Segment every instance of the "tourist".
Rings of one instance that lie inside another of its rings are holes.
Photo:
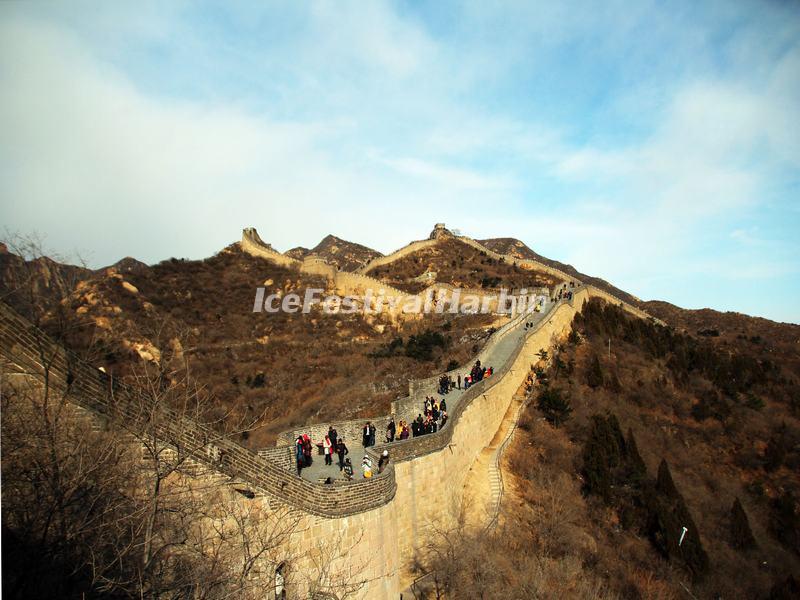
[[[441,428],[445,428],[444,427],[448,419],[448,416],[446,412],[444,410],[442,413],[441,424]]]
[[[298,436],[296,443],[296,455],[297,471],[298,475],[301,475],[302,469],[305,465],[304,453],[303,451],[304,445],[302,436]]]
[[[351,462],[349,458],[345,459],[344,470],[343,468],[344,475],[347,480],[353,480],[353,468]]]
[[[333,447],[329,435],[326,435],[323,441],[323,449],[325,465],[328,466],[332,465],[332,457]]]
[[[389,462],[389,455],[388,450],[384,450],[378,464],[378,474],[382,473],[384,469],[385,469]]]
[[[362,446],[367,447],[369,446],[369,438],[371,425],[368,421],[362,429]]]
[[[457,386],[460,391],[461,388],[461,383],[462,379],[460,373],[457,378]]]
[[[330,439],[333,448],[335,449],[337,445],[338,437],[338,433],[336,429],[331,426],[329,428],[328,435]]]
[[[424,434],[428,434],[432,433],[432,425],[433,421],[431,416],[429,415],[426,419],[424,425]]]
[[[338,462],[340,471],[342,471],[344,466],[345,456],[350,453],[345,443],[344,438],[340,438],[337,440],[336,451],[338,458]]]
[[[362,461],[362,469],[364,478],[372,478],[372,467],[373,467],[371,458],[367,455],[365,455]]]
[[[371,422],[369,424],[368,422],[369,428],[369,446],[374,446],[375,444],[376,428]]]
[[[304,462],[304,467],[309,467],[313,464],[312,449],[312,443],[310,438],[307,434],[303,434],[302,439],[303,452]]]
[[[387,430],[386,441],[389,442],[393,442],[395,438],[396,430],[396,426],[393,417],[391,417],[389,422],[387,426]]]
[[[446,404],[446,400],[443,398],[440,403],[439,406],[440,412],[442,412],[446,411],[447,407]]]
[[[408,438],[409,436],[409,428],[408,424],[404,421],[402,421],[400,437],[400,440],[404,440]]]

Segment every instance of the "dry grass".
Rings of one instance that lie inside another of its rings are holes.
[[[453,359],[461,364],[482,347],[488,336],[489,315],[427,315],[424,319],[395,326],[380,316],[366,318],[362,313],[333,315],[315,309],[311,314],[252,313],[256,286],[265,285],[271,291],[297,291],[301,296],[307,287],[326,288],[325,279],[304,275],[245,254],[234,246],[204,261],[166,261],[138,273],[125,274],[124,280],[139,289],[137,294],[126,290],[118,277],[100,276],[85,283],[65,301],[73,314],[81,313],[84,325],[71,340],[75,346],[86,345],[91,338],[99,335],[106,345],[105,368],[122,376],[141,359],[129,346],[131,342],[151,346],[175,358],[163,368],[181,370],[185,368],[216,397],[221,413],[233,409],[237,417],[265,416],[259,428],[240,441],[254,448],[271,444],[280,431],[311,422],[349,419],[387,414],[391,400],[407,395],[409,379],[436,375]],[[447,349],[436,349],[430,360],[419,361],[403,356],[377,358],[368,356],[398,336],[406,339],[427,329],[440,332],[448,341]],[[178,340],[181,345],[178,354],[168,352]]]
[[[780,543],[769,530],[773,517],[772,500],[783,491],[800,489],[798,432],[800,428],[792,403],[785,401],[797,378],[794,360],[782,362],[782,374],[751,391],[766,401],[762,411],[746,407],[743,395],[739,401],[729,400],[730,410],[725,417],[698,420],[691,412],[699,397],[716,386],[696,371],[686,380],[668,366],[669,354],[656,359],[639,343],[613,338],[611,355],[607,351],[607,336],[584,330],[584,341],[577,346],[566,344],[559,356],[564,363],[574,362],[574,371],[550,372],[551,385],[559,387],[572,403],[573,415],[560,430],[542,422],[533,404],[522,420],[520,433],[510,451],[510,462],[521,496],[510,508],[514,522],[524,522],[525,539],[549,556],[577,557],[597,576],[601,576],[615,592],[624,597],[659,598],[687,597],[681,584],[687,585],[697,597],[753,598],[766,596],[774,583],[800,571],[799,555]],[[639,531],[623,529],[617,510],[581,493],[582,451],[591,415],[611,412],[617,416],[623,431],[632,430],[651,477],[662,457],[668,461],[676,484],[686,501],[711,561],[711,571],[702,582],[690,586],[688,574],[663,560]],[[729,510],[735,497],[741,498],[759,548],[742,554],[731,546]],[[791,439],[781,467],[770,472],[764,466],[764,447],[777,430]],[[594,355],[599,357],[605,383],[597,388],[588,387],[588,368]],[[728,346],[730,352],[744,352],[743,360],[764,358],[749,343],[740,348]],[[769,357],[781,361],[779,351]],[[613,385],[611,374],[615,375],[620,385]],[[751,492],[763,488],[764,496]]]
[[[455,240],[441,240],[438,244],[418,251],[374,270],[371,275],[405,291],[417,293],[429,285],[429,282],[416,282],[412,280],[429,271],[436,272],[436,282],[451,284],[460,287],[497,289],[501,287],[512,289],[525,287],[529,289],[542,286],[552,287],[557,283],[556,279],[546,273],[528,270],[490,258],[486,254]]]

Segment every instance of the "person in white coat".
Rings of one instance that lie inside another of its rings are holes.
[[[325,465],[332,465],[332,461],[333,445],[328,435],[326,435],[323,442],[323,446]]]

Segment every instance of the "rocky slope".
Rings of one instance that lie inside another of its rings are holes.
[[[491,250],[499,253],[508,254],[524,259],[536,260],[546,265],[560,270],[609,293],[635,306],[644,307],[640,299],[614,286],[602,278],[590,276],[580,272],[573,266],[541,256],[532,250],[520,240],[513,238],[492,238],[492,239],[477,240]]]
[[[87,354],[93,363],[120,377],[134,375],[147,363],[177,376],[188,368],[195,379],[213,394],[221,412],[234,411],[232,416],[252,418],[263,414],[259,429],[242,442],[257,447],[268,445],[279,431],[323,419],[347,419],[388,413],[389,402],[407,394],[408,378],[432,376],[453,361],[462,364],[488,339],[494,317],[490,315],[438,315],[422,321],[393,324],[379,316],[361,314],[325,314],[318,305],[310,314],[252,312],[256,288],[263,285],[269,294],[303,293],[306,288],[327,289],[325,278],[304,275],[242,252],[236,243],[212,257],[198,261],[171,259],[148,267],[129,258],[97,272],[86,271],[48,296],[47,305],[37,306],[44,328],[73,348]],[[421,348],[411,339],[432,341]]]
[[[398,288],[411,293],[417,293],[434,282],[451,284],[457,287],[493,289],[505,288],[510,290],[522,288],[532,289],[541,286],[554,287],[558,282],[556,278],[544,272],[529,270],[491,258],[486,253],[443,235],[436,245],[418,250],[386,265],[381,266],[371,271],[370,275]]]
[[[681,317],[691,320],[693,333],[687,334],[631,317],[618,308],[593,299],[575,319],[570,337],[557,348],[550,368],[540,373],[507,458],[506,494],[500,528],[494,536],[479,535],[460,540],[465,559],[452,569],[440,564],[440,576],[455,581],[456,596],[502,597],[509,590],[526,590],[520,597],[628,598],[797,598],[800,569],[800,368],[797,362],[798,345],[782,350],[781,336],[796,334],[796,327],[762,322],[761,334],[770,338],[756,344],[736,337],[742,324],[756,328],[760,321],[741,315],[686,310]],[[695,334],[716,327],[724,320],[733,331],[736,344],[724,344],[723,335]]]
[[[359,244],[345,240],[332,235],[327,235],[312,249],[296,247],[284,253],[288,256],[300,260],[309,255],[316,255],[345,271],[352,271],[366,264],[374,258],[382,256],[380,252]]]

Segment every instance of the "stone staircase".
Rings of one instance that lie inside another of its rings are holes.
[[[486,528],[487,533],[492,532],[498,524],[501,506],[505,491],[505,484],[502,469],[502,461],[505,450],[509,447],[514,437],[520,418],[528,403],[528,397],[518,391],[513,397],[511,405],[513,416],[511,425],[507,427],[501,442],[494,451],[494,455],[488,466],[488,479],[491,496],[488,508],[490,518]]]

